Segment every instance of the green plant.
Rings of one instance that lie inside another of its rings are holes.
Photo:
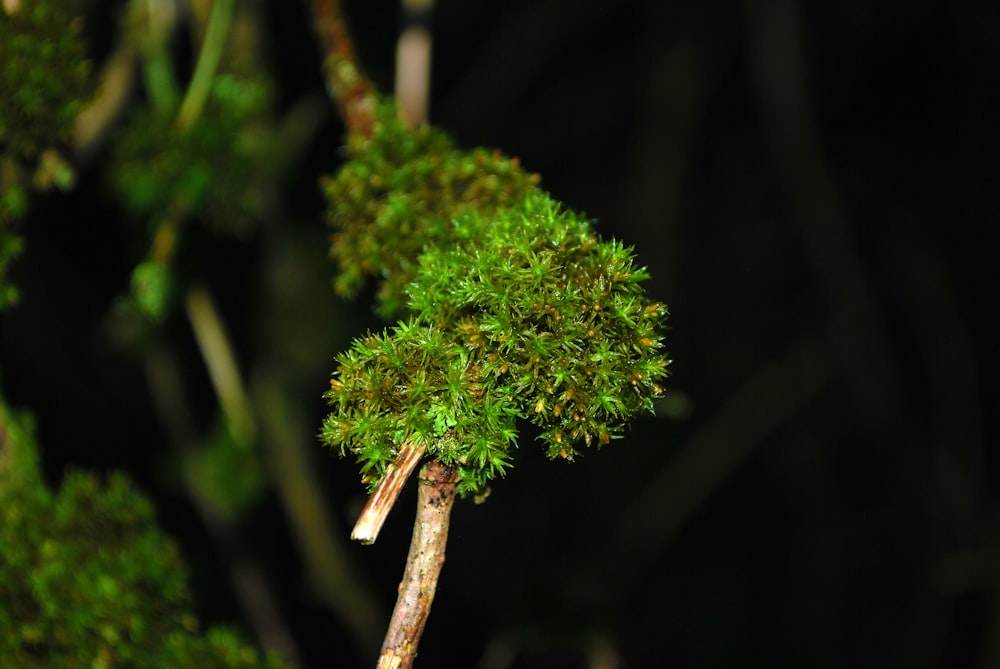
[[[626,420],[638,410],[651,411],[668,363],[660,350],[666,307],[647,298],[640,284],[647,273],[634,265],[632,252],[616,242],[599,240],[587,221],[562,207],[541,190],[532,187],[506,207],[459,208],[452,220],[430,213],[429,238],[416,260],[407,260],[410,238],[403,232],[386,237],[404,240],[401,248],[381,249],[389,257],[382,268],[389,277],[398,271],[386,266],[413,264],[412,279],[403,288],[410,316],[388,332],[359,339],[341,359],[327,396],[334,409],[323,424],[323,441],[358,456],[364,477],[374,486],[383,476],[405,442],[457,469],[459,495],[479,495],[510,465],[510,448],[517,436],[517,419],[526,419],[538,426],[548,457],[572,460],[581,445],[602,445],[619,436]],[[387,202],[402,199],[393,193],[385,194]],[[506,174],[493,175],[500,183]]]
[[[157,528],[152,505],[122,474],[113,474],[104,480],[92,474],[70,472],[57,491],[51,491],[42,478],[32,419],[0,403],[0,638],[0,658],[5,666],[27,669],[137,666],[151,669],[187,666],[209,669],[246,669],[285,666],[274,657],[266,658],[224,627],[201,631],[192,610],[186,572],[176,546]]]
[[[391,100],[373,100],[374,114],[366,132],[350,132],[345,146],[350,159],[334,176],[321,181],[329,206],[327,217],[335,229],[330,252],[340,268],[334,284],[339,293],[349,298],[356,295],[366,279],[378,278],[380,282],[375,310],[387,319],[400,315],[406,308],[406,288],[416,273],[418,255],[431,243],[445,244],[458,234],[450,228],[453,220],[469,212],[484,216],[518,203],[539,180],[537,175],[524,172],[516,158],[508,158],[497,152],[478,148],[470,152],[459,151],[445,132],[431,126],[407,127]]]
[[[218,626],[203,630],[198,622],[179,549],[157,526],[152,503],[119,472],[104,477],[70,470],[55,491],[43,480],[31,416],[11,410],[0,397],[0,666],[25,668],[202,667],[209,669],[283,668],[290,665],[273,653],[263,654],[234,631]],[[160,74],[149,77],[151,106],[134,108],[115,142],[108,179],[129,215],[151,222],[150,258],[138,263],[132,281],[133,305],[145,318],[148,336],[170,311],[171,261],[184,222],[197,217],[213,229],[242,234],[262,212],[266,192],[260,174],[275,175],[276,137],[267,127],[268,89],[259,77],[240,77],[235,71],[217,72],[234,3],[219,2],[211,20],[212,36],[205,38],[197,81],[193,80],[179,106],[169,93],[176,84],[163,69],[162,54],[146,48],[143,66]],[[30,211],[31,194],[73,187],[76,171],[63,154],[84,149],[80,119],[109,103],[91,98],[94,88],[77,2],[15,2],[0,5],[0,308],[10,306],[18,296],[5,271],[24,247],[18,227]],[[244,463],[252,454],[247,431],[228,424],[191,458],[192,486],[224,515],[236,515],[261,490],[260,469]],[[140,31],[132,39],[145,40],[149,33]],[[105,82],[110,91],[123,82]],[[111,95],[113,106],[125,99]]]
[[[379,667],[408,667],[413,661],[443,562],[449,514],[454,495],[486,499],[491,481],[509,468],[521,421],[534,424],[549,458],[575,459],[581,446],[601,446],[620,436],[627,421],[638,411],[651,411],[670,363],[662,349],[666,306],[650,299],[640,285],[648,273],[635,265],[632,251],[617,242],[602,240],[586,219],[553,200],[515,160],[482,149],[459,152],[442,132],[425,126],[407,127],[393,106],[368,91],[362,103],[346,89],[356,90],[356,67],[344,79],[344,57],[330,59],[331,90],[341,91],[344,115],[353,131],[347,141],[351,159],[325,186],[334,233],[331,254],[340,264],[335,286],[344,294],[354,294],[367,276],[380,280],[376,308],[384,316],[404,315],[395,327],[359,338],[339,360],[326,396],[332,408],[322,425],[321,438],[329,446],[356,457],[372,494],[351,536],[364,543],[373,543],[403,484],[425,456],[413,540],[396,607],[382,650]]]
[[[515,159],[489,149],[460,150],[441,129],[402,121],[395,101],[380,97],[358,68],[336,0],[316,0],[313,9],[326,54],[329,83],[348,129],[346,163],[322,184],[334,233],[330,253],[338,265],[336,291],[354,297],[370,278],[378,281],[375,310],[396,325],[358,338],[341,357],[325,396],[332,408],[321,429],[324,443],[357,459],[372,496],[352,536],[371,543],[406,479],[421,463],[417,523],[403,587],[380,662],[407,667],[415,652],[439,572],[454,497],[482,499],[513,464],[512,449],[525,429],[535,432],[549,458],[569,460],[620,437],[633,414],[652,410],[669,366],[662,343],[667,308],[646,295],[632,249],[600,237],[586,218],[555,201]],[[255,9],[229,0],[189,4],[190,54],[177,58],[177,16],[152,2],[127,2],[120,44],[102,72],[103,85],[96,96],[78,16],[58,2],[24,3],[13,0],[0,11],[0,307],[16,297],[3,272],[22,246],[12,226],[29,212],[30,193],[74,186],[75,161],[107,141],[103,180],[123,214],[140,224],[134,245],[140,248],[110,318],[121,346],[139,359],[177,454],[179,476],[210,533],[236,562],[234,523],[257,501],[271,473],[306,536],[317,529],[316,498],[303,499],[304,458],[290,475],[261,457],[261,442],[270,437],[272,461],[296,462],[280,432],[283,411],[255,405],[256,397],[281,397],[282,387],[255,380],[253,392],[247,388],[210,292],[180,268],[188,240],[204,235],[246,238],[266,228],[290,149],[276,115],[273,85],[253,58],[253,41],[238,47],[263,21],[240,16]],[[237,667],[278,666],[225,630],[198,634],[177,550],[155,526],[152,505],[121,475],[68,474],[56,492],[42,482],[28,419],[0,407],[0,538],[5,549],[0,564],[0,659],[22,666],[170,666]],[[182,312],[187,318],[219,404],[210,434],[198,434],[174,367],[165,327]],[[305,550],[317,573],[326,568],[329,598],[359,641],[367,641],[375,614],[332,541],[321,550]],[[130,71],[140,73],[144,95],[133,101],[113,91],[131,89]],[[123,80],[114,80],[116,56],[127,63]],[[256,631],[273,629],[269,618]]]
[[[25,216],[29,207],[29,194],[32,190],[45,191],[55,187],[65,190],[74,185],[74,172],[62,155],[63,148],[70,143],[74,120],[85,106],[93,90],[94,84],[82,34],[82,22],[73,3],[36,2],[15,11],[0,10],[0,308],[15,301],[17,297],[16,288],[3,281],[9,264],[21,251],[21,239],[13,230],[14,224]]]
[[[0,97],[0,145],[8,157],[15,156],[27,162],[36,162],[45,150],[69,143],[72,124],[85,105],[94,86],[82,34],[83,25],[75,2],[44,2],[26,3],[15,12],[0,10],[0,85],[5,94]]]

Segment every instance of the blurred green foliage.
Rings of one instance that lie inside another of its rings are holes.
[[[134,268],[131,278],[131,293],[135,305],[139,312],[153,322],[160,322],[166,315],[170,302],[172,280],[168,269],[161,263],[152,260],[148,260],[141,263]]]
[[[73,11],[75,3],[41,1],[24,3],[15,15],[0,11],[0,130],[0,149],[33,162],[44,149],[67,142],[72,123],[85,104],[92,90],[91,66],[86,56],[86,47],[82,36],[83,22]]]
[[[10,262],[20,253],[21,241],[13,230],[13,223],[25,217],[29,206],[28,192],[31,187],[46,190],[52,186],[67,188],[75,181],[72,170],[56,151],[69,142],[73,122],[92,94],[94,85],[84,39],[82,19],[78,15],[79,3],[44,1],[13,5],[18,11],[0,7],[0,309],[16,300],[18,292],[4,281]]]
[[[10,411],[0,400],[0,665],[22,669],[63,668],[110,669],[114,667],[236,669],[284,666],[275,658],[265,657],[231,630],[215,628],[202,632],[192,610],[185,569],[176,546],[158,529],[152,504],[120,472],[104,477],[78,472],[68,473],[57,491],[51,491],[41,476],[31,417]],[[111,158],[111,179],[126,211],[156,223],[170,221],[169,234],[160,234],[156,256],[139,263],[132,274],[132,292],[137,309],[153,323],[163,322],[173,283],[169,263],[176,237],[176,219],[196,215],[229,233],[242,233],[263,210],[268,189],[262,185],[273,173],[276,139],[267,124],[271,92],[264,80],[220,74],[213,79],[207,105],[197,122],[181,131],[171,111],[136,108],[119,134]],[[16,289],[5,280],[8,263],[21,252],[22,241],[11,226],[27,213],[29,176],[33,187],[72,186],[72,171],[53,149],[68,142],[72,123],[88,101],[92,84],[79,20],[68,3],[15,4],[11,14],[0,10],[0,309],[16,298]],[[235,447],[223,429],[194,460],[198,488],[223,510],[234,509],[261,488],[260,464],[241,450],[242,466],[234,467]]]
[[[229,518],[237,518],[242,512],[252,508],[267,487],[266,472],[254,444],[238,438],[224,420],[220,420],[205,443],[196,451],[186,458],[185,464],[191,484],[208,500],[215,511]]]
[[[277,139],[270,126],[271,87],[265,79],[221,73],[214,79],[207,104],[197,122],[187,128],[178,127],[175,109],[161,109],[151,106],[136,107],[115,138],[109,178],[117,199],[128,212],[139,219],[160,218],[169,213],[180,216],[196,216],[220,232],[245,235],[267,208],[270,185],[282,163]]]
[[[24,669],[115,667],[237,669],[283,666],[275,658],[265,658],[228,629],[212,629],[202,634],[192,612],[185,572],[176,546],[156,527],[153,506],[122,474],[112,474],[104,480],[92,474],[73,472],[66,475],[58,491],[50,491],[41,477],[31,417],[13,412],[0,403],[0,656],[4,665]]]
[[[5,281],[6,271],[10,262],[20,254],[23,244],[20,237],[4,229],[2,221],[3,214],[0,212],[0,310],[17,300],[17,293],[16,288]],[[0,201],[0,209],[4,202]]]

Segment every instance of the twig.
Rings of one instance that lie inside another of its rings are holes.
[[[411,667],[433,601],[439,575],[445,559],[445,550],[451,510],[454,501],[457,477],[455,470],[431,459],[422,469],[419,476],[418,505],[411,543],[397,601],[376,669],[406,669]]]
[[[401,7],[406,24],[397,41],[395,94],[401,115],[407,124],[413,127],[418,126],[426,122],[428,114],[432,41],[432,36],[428,25],[434,0],[402,0]]]
[[[75,118],[71,135],[76,162],[89,161],[98,153],[104,141],[108,138],[115,123],[122,115],[131,95],[134,86],[136,49],[124,39],[121,44],[117,45],[102,66],[96,95]]]
[[[165,428],[182,455],[182,470],[185,486],[194,508],[225,563],[232,586],[251,627],[264,647],[278,654],[292,667],[302,667],[301,654],[261,565],[243,541],[237,528],[202,491],[189,464],[196,451],[199,440],[191,411],[179,372],[180,366],[174,355],[166,347],[160,347],[147,356],[145,368],[148,385],[156,409]]]
[[[350,132],[368,135],[372,132],[376,102],[376,92],[374,86],[360,70],[342,12],[339,0],[313,0],[312,4],[315,27],[324,51],[324,67],[326,72],[328,92],[339,106],[342,119]]]
[[[372,544],[376,539],[387,516],[417,464],[426,450],[422,445],[418,447],[409,442],[405,442],[400,449],[395,461],[387,470],[363,509],[352,532],[351,539],[364,544]]]
[[[187,130],[199,117],[209,96],[213,80],[222,57],[230,25],[234,14],[235,0],[214,0],[205,36],[192,78],[177,115],[177,125],[182,130]]]
[[[256,428],[253,409],[240,373],[231,341],[210,293],[204,287],[194,287],[187,294],[185,304],[187,314],[211,381],[229,428],[240,445],[248,447],[256,437]]]
[[[177,3],[152,0],[145,3],[132,3],[130,11],[132,15],[128,20],[143,27],[132,36],[124,38],[128,48],[141,54],[140,62],[145,91],[152,107],[162,113],[173,113],[177,108],[181,96],[172,58],[170,43],[175,28],[179,20]]]

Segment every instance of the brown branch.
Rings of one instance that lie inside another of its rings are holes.
[[[405,484],[426,450],[424,446],[416,446],[406,441],[401,447],[394,463],[390,465],[381,481],[377,485],[358,518],[351,535],[352,539],[364,544],[372,544],[376,540],[388,514],[395,503]]]
[[[324,52],[324,68],[326,72],[328,92],[338,105],[343,120],[349,132],[370,135],[373,127],[377,94],[374,86],[360,69],[341,9],[341,0],[313,0],[312,7],[315,27]]]
[[[455,470],[431,459],[420,471],[416,516],[411,543],[396,605],[376,669],[407,669],[412,666],[434,596],[439,575],[444,562],[450,514],[455,496],[457,476]]]

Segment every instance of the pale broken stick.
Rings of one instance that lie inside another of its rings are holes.
[[[351,538],[363,544],[370,544],[374,543],[389,513],[410,476],[425,452],[425,446],[416,446],[408,440],[401,447],[394,463],[389,466],[385,474],[366,503],[352,531]]]

